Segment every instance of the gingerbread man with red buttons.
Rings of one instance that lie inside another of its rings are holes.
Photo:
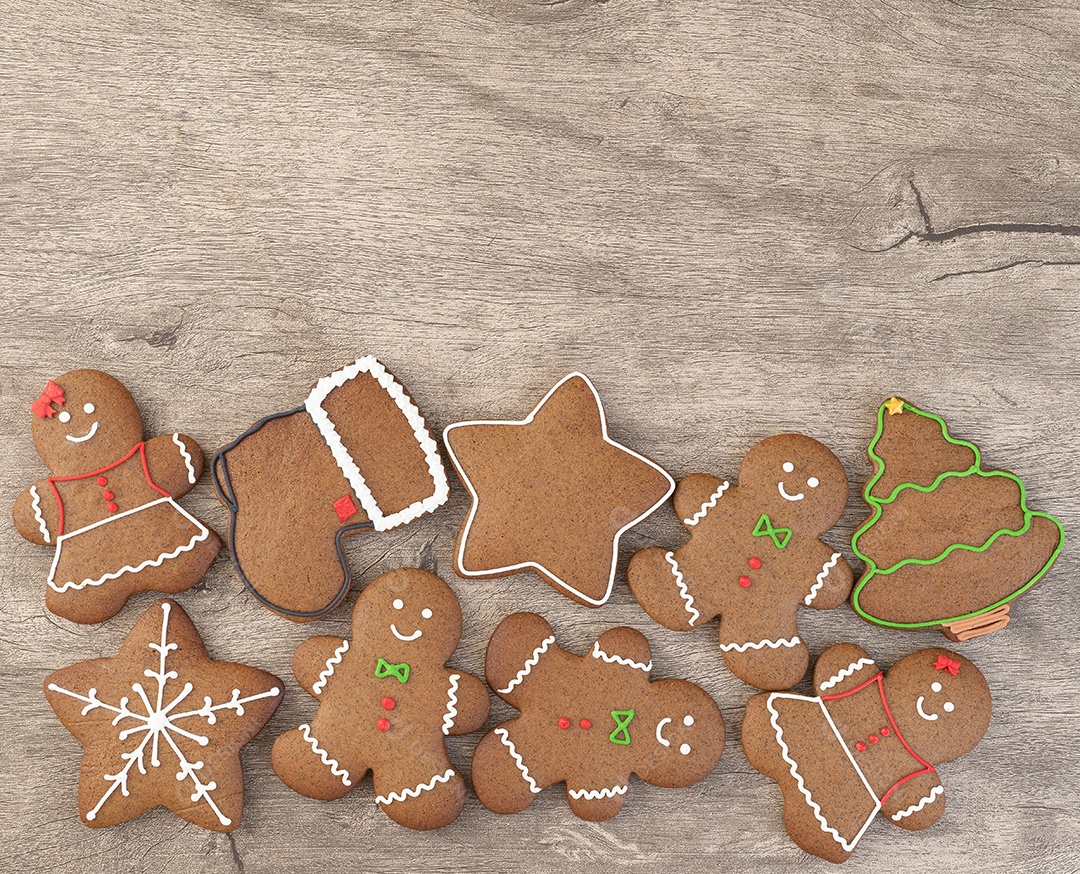
[[[97,370],[76,370],[47,382],[42,394],[31,404],[33,442],[51,475],[22,491],[12,511],[16,529],[27,541],[56,548],[46,587],[46,607],[56,615],[81,623],[99,623],[117,614],[132,593],[150,590],[173,594],[191,587],[202,578],[222,546],[218,536],[174,500],[192,489],[203,470],[203,453],[195,440],[179,432],[144,440],[141,413],[133,397],[119,381]]]
[[[680,482],[673,496],[675,511],[690,532],[690,541],[676,549],[646,548],[633,556],[627,571],[630,588],[645,611],[667,628],[684,631],[698,628],[718,615],[721,653],[732,672],[746,683],[762,689],[787,689],[803,678],[809,662],[808,650],[797,630],[797,608],[834,609],[849,597],[854,575],[842,554],[818,538],[837,523],[847,502],[848,480],[839,459],[822,443],[800,434],[783,434],[764,439],[751,449],[741,465],[737,486],[708,474],[692,474]]]

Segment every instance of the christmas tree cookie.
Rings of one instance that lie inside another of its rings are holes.
[[[979,450],[974,444],[954,438],[941,418],[894,397],[882,404],[877,413],[877,429],[867,451],[875,469],[863,492],[872,512],[853,537],[852,548],[867,565],[852,594],[853,608],[864,618],[878,625],[909,629],[940,625],[947,637],[958,642],[989,633],[1007,625],[1011,601],[1028,590],[1046,574],[1062,548],[1063,528],[1054,516],[1028,508],[1024,486],[1015,473],[984,469]]]

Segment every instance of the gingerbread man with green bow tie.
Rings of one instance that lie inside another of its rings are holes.
[[[673,630],[693,630],[719,615],[720,646],[726,663],[735,675],[752,686],[769,690],[790,688],[802,678],[808,665],[809,653],[797,630],[797,608],[833,609],[848,598],[853,584],[852,570],[840,552],[820,539],[839,519],[847,502],[848,482],[841,463],[827,447],[804,435],[782,434],[760,441],[744,458],[737,485],[708,474],[693,474],[680,481],[673,498],[675,509],[691,539],[678,549],[647,548],[634,555],[627,570],[630,588],[642,607],[661,624]]]

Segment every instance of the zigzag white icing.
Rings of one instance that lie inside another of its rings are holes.
[[[447,711],[443,718],[443,722],[442,731],[444,735],[448,735],[458,714],[457,706],[458,700],[456,693],[459,687],[460,674],[451,674],[449,678],[450,685],[448,692],[448,696]]]
[[[624,795],[628,790],[628,786],[614,786],[596,790],[576,790],[570,789],[569,793],[572,798],[577,799],[595,800],[606,798],[612,798],[618,795]]]
[[[688,588],[684,580],[683,575],[674,557],[673,552],[669,551],[665,557],[671,568],[677,585],[680,591],[681,596],[685,603],[685,610],[692,615],[688,625],[693,626],[696,621],[700,618],[700,613],[697,609],[693,607],[694,600],[693,596],[689,594]]]
[[[707,515],[708,511],[716,506],[718,500],[729,486],[729,481],[724,481],[717,491],[711,496],[691,518],[682,520],[686,526],[695,526]]]
[[[520,684],[524,678],[529,674],[534,666],[538,663],[540,655],[546,652],[549,646],[556,641],[554,636],[549,636],[542,641],[540,645],[535,648],[531,657],[527,659],[523,668],[519,670],[516,676],[508,685],[505,689],[496,690],[501,694],[506,694],[512,691],[515,686]]]
[[[428,783],[423,783],[413,788],[406,788],[399,793],[393,792],[386,796],[378,796],[375,801],[380,804],[388,804],[396,801],[401,802],[411,798],[417,797],[424,791],[428,791],[434,788],[436,784],[448,782],[455,773],[454,768],[448,768],[443,774],[434,776]]]
[[[931,803],[940,795],[944,792],[943,786],[938,785],[933,787],[928,795],[922,798],[919,802],[908,807],[891,815],[893,821],[897,822],[913,814],[922,810],[927,804]]]
[[[819,685],[819,689],[824,692],[841,682],[866,666],[870,666],[876,664],[871,658],[860,658],[859,660],[850,664],[826,681]]]
[[[646,672],[650,672],[652,668],[652,662],[645,663],[637,662],[627,658],[609,654],[600,649],[598,640],[594,645],[592,655],[597,658],[601,658],[604,662],[622,664]]]
[[[334,775],[341,777],[342,781],[345,786],[352,786],[348,771],[340,767],[339,762],[335,759],[329,757],[327,751],[318,746],[317,740],[310,733],[310,725],[303,724],[298,727],[303,734],[304,740],[309,743],[314,753],[318,755],[324,764],[328,766]]]
[[[326,687],[329,677],[333,675],[335,670],[335,666],[341,663],[343,654],[349,649],[349,640],[343,640],[341,646],[336,649],[333,655],[325,662],[325,669],[321,672],[317,681],[313,684],[312,689],[316,694],[321,693]]]
[[[494,733],[500,737],[501,741],[508,749],[524,779],[529,785],[530,791],[537,795],[541,790],[530,774],[521,757],[517,752],[514,744],[509,738],[507,729],[501,728],[495,728]]]
[[[175,433],[172,436],[172,441],[177,445],[184,460],[188,473],[188,482],[193,485],[196,481],[196,476],[192,461],[192,457],[188,451],[185,444],[179,438],[179,434]]]
[[[30,491],[35,518],[43,535],[45,542],[50,544],[51,540],[49,532],[41,510],[40,497],[35,486],[31,486]]]
[[[721,650],[726,652],[735,651],[741,653],[745,652],[749,649],[760,650],[766,647],[773,649],[777,649],[782,646],[790,648],[798,645],[801,641],[797,635],[790,639],[768,640],[764,640],[756,642],[749,642],[741,644],[735,643],[720,644]]]
[[[804,604],[809,606],[812,602],[824,584],[825,579],[828,575],[831,568],[835,566],[841,555],[840,553],[834,553],[829,561],[823,564],[821,572],[817,575],[815,583],[808,594],[804,599]]]

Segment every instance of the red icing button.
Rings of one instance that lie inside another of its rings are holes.
[[[867,750],[867,746],[864,742],[860,741],[855,744],[856,750],[861,752]]]
[[[878,733],[883,737],[888,737],[891,733],[889,727],[882,727]]]
[[[378,720],[376,724],[378,729],[382,732],[387,732],[390,728],[390,720],[384,717]]]
[[[761,568],[762,564],[761,559],[757,557],[751,557],[748,563],[751,568],[756,570]]]
[[[871,734],[869,738],[869,743],[874,744],[878,743],[879,739],[879,737],[875,734]]]
[[[346,495],[334,502],[333,507],[339,518],[339,520],[343,522],[349,518],[357,512],[357,508],[349,495]]]
[[[117,512],[119,508],[115,502],[110,502],[106,505],[109,512]]]
[[[751,579],[747,576],[740,576],[738,580],[739,585],[744,588],[747,588],[751,586]]]
[[[586,718],[581,719],[579,724],[581,728],[587,730],[591,728],[591,721]]]
[[[108,479],[102,475],[97,478],[97,484],[102,487],[106,486],[108,483]]]
[[[111,501],[115,496],[113,492],[106,489],[102,494],[102,498],[107,501]]]
[[[564,730],[569,728],[571,724],[571,720],[566,717],[561,717],[558,721],[559,728]]]
[[[395,700],[391,697],[387,696],[382,699],[381,704],[384,709],[389,710],[393,710],[396,705]]]

